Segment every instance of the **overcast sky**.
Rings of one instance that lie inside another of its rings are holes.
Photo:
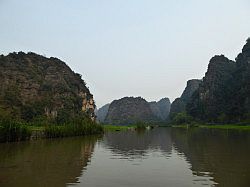
[[[186,84],[187,79],[202,78],[206,72],[208,63],[211,57],[217,54],[223,54],[231,59],[235,58],[250,35],[250,0],[140,0],[0,0],[0,53],[5,55],[14,51],[35,52],[49,57],[54,56],[64,61],[76,72],[81,74],[94,96],[98,107],[124,96],[141,96],[149,101],[158,100],[163,97],[169,97],[171,101],[180,96]]]

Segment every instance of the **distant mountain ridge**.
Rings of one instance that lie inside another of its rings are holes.
[[[118,100],[115,100],[110,104],[109,109],[107,115],[105,119],[105,123],[112,124],[121,125],[125,125],[137,122],[138,121],[152,121],[154,118],[153,112],[151,111],[149,103],[144,99],[140,97],[125,97]]]
[[[169,98],[164,98],[157,102],[155,101],[153,102],[149,102],[150,106],[151,109],[154,115],[158,118],[163,121],[166,121],[168,117],[170,110],[171,104]]]
[[[109,108],[110,104],[107,104],[98,109],[96,113],[97,119],[99,122],[104,122],[105,119],[107,115]]]
[[[112,124],[121,125],[125,125],[138,122],[153,122],[166,121],[168,117],[170,109],[170,105],[171,105],[170,101],[168,98],[164,98],[157,102],[148,102],[144,99],[140,97],[125,97],[114,101],[110,104],[105,105],[98,110],[97,113],[97,119],[101,122]]]

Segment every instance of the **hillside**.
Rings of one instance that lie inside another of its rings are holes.
[[[98,109],[96,113],[97,119],[99,122],[104,122],[108,112],[110,104],[107,104]]]
[[[174,118],[176,114],[184,112],[186,112],[186,106],[189,101],[190,101],[193,94],[199,87],[200,83],[201,85],[201,80],[196,79],[192,79],[192,80],[187,81],[187,83],[186,87],[183,92],[180,98],[176,98],[172,104],[171,103],[171,108],[169,116],[170,116],[170,119],[172,119]]]
[[[95,104],[92,95],[87,87],[85,82],[81,79],[81,75],[73,72],[63,61],[53,57],[49,58],[33,53],[26,53],[21,52],[17,53],[10,53],[8,56],[0,55],[0,78],[1,82],[0,87],[0,116],[8,116],[12,118],[20,119],[26,121],[30,121],[46,119],[55,119],[59,124],[80,115],[86,115],[94,120],[95,116],[94,114]]]
[[[171,104],[169,98],[164,98],[157,102],[156,101],[150,102],[149,101],[150,107],[153,113],[158,119],[162,121],[166,121],[169,115]]]
[[[198,120],[209,122],[241,122],[245,121],[250,120],[250,39],[248,39],[241,52],[237,57],[235,61],[230,60],[223,55],[215,56],[210,60],[207,71],[200,86],[197,91],[189,102],[188,107],[188,113],[193,117]]]
[[[110,104],[108,112],[105,121],[105,123],[111,124],[122,125],[126,125],[138,122],[139,121],[148,122],[153,121],[157,118],[156,117],[153,113],[150,107],[150,104],[144,99],[140,97],[125,97],[118,100],[115,100]]]
[[[167,98],[163,98],[157,102],[156,101],[148,102],[144,99],[140,97],[125,97],[118,100],[114,100],[111,104],[107,104],[100,108],[97,112],[97,118],[99,122],[120,125],[125,125],[138,122],[166,122],[167,119],[170,111],[170,108],[171,104],[169,99]]]

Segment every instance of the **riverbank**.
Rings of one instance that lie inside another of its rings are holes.
[[[64,137],[81,136],[97,134],[100,134],[104,132],[104,130],[103,126],[89,120],[81,120],[74,122],[70,122],[66,124],[60,124],[62,125],[54,124],[48,124],[41,126],[35,126],[35,124],[31,123],[22,122],[11,120],[7,119],[9,120],[0,120],[0,142],[11,142],[28,140],[32,140],[46,138],[59,138]]]
[[[133,126],[125,126],[111,125],[103,125],[104,131],[122,131],[133,130],[137,127],[132,125]]]
[[[155,125],[151,125],[147,123],[140,122],[138,123],[127,125],[109,125],[103,124],[102,126],[104,127],[104,131],[123,131],[132,130],[136,130],[140,129],[138,130],[147,129],[151,129],[157,126]]]
[[[244,125],[231,124],[227,124],[221,125],[223,124],[217,125],[209,125],[203,124],[199,125],[195,124],[197,125],[171,125],[171,127],[176,128],[202,128],[213,129],[217,129],[234,130],[250,130],[250,124]]]

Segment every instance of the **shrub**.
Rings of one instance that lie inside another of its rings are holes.
[[[95,123],[90,120],[83,119],[81,120],[78,119],[66,124],[61,125],[57,125],[51,124],[46,126],[45,129],[45,136],[49,138],[63,137],[76,136],[90,135],[95,134],[99,134],[103,133],[103,128],[102,126]]]
[[[173,119],[172,121],[173,123],[178,125],[181,124],[188,124],[192,123],[193,119],[193,118],[184,112],[182,113],[177,113]]]
[[[31,131],[30,128],[26,124],[7,119],[1,119],[0,122],[0,142],[7,142],[20,141],[24,140],[29,139],[31,135]]]
[[[147,124],[144,122],[138,122],[135,124],[136,128],[137,129],[146,129]]]

